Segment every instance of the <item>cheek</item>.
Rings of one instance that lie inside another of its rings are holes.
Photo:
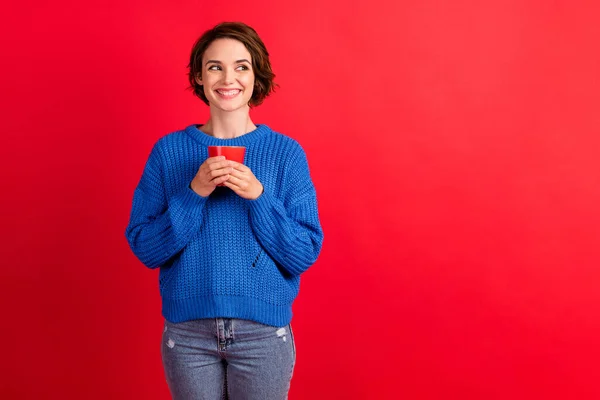
[[[249,75],[244,78],[244,84],[248,87],[253,87],[254,83],[255,83],[255,79],[253,75]]]
[[[252,93],[254,88],[255,82],[256,81],[252,78],[249,78],[245,83],[245,85],[247,89],[250,93]]]

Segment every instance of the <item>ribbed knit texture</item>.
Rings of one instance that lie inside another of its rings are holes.
[[[171,133],[158,140],[151,151],[133,198],[130,220],[125,232],[130,247],[139,260],[149,268],[160,268],[159,279],[163,317],[172,322],[214,317],[247,319],[274,326],[286,326],[292,319],[292,304],[298,293],[300,275],[316,261],[321,249],[323,234],[319,221],[315,189],[311,179],[305,152],[295,140],[272,130],[267,125],[258,125],[257,129],[233,139],[220,139],[207,135],[193,124],[182,130]],[[208,156],[208,145],[246,146],[245,163],[265,188],[263,194],[255,200],[243,199],[227,187],[218,187],[206,198],[195,193],[189,186],[200,166]]]

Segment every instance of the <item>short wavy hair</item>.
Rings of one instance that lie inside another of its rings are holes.
[[[203,86],[196,81],[196,77],[202,73],[202,58],[206,50],[214,40],[224,38],[234,39],[239,41],[244,44],[251,56],[252,67],[255,78],[255,82],[252,95],[249,104],[251,107],[260,105],[278,86],[274,81],[275,75],[272,71],[269,59],[269,54],[264,44],[254,29],[246,24],[239,22],[224,22],[217,25],[213,28],[203,33],[194,44],[191,52],[190,61],[186,68],[189,68],[188,77],[190,86],[187,88],[192,90],[195,96],[199,97],[205,104],[210,105],[204,93]]]

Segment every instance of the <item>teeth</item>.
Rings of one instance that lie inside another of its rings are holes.
[[[234,90],[226,91],[218,90],[218,92],[222,94],[227,96],[231,96],[236,94],[239,93],[239,90]]]

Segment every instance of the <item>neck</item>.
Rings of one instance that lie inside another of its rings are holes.
[[[215,109],[211,106],[210,115],[209,119],[202,127],[202,131],[216,138],[227,139],[235,138],[243,135],[257,128],[252,121],[249,114],[249,107],[247,106],[238,110],[226,112],[221,110]]]

